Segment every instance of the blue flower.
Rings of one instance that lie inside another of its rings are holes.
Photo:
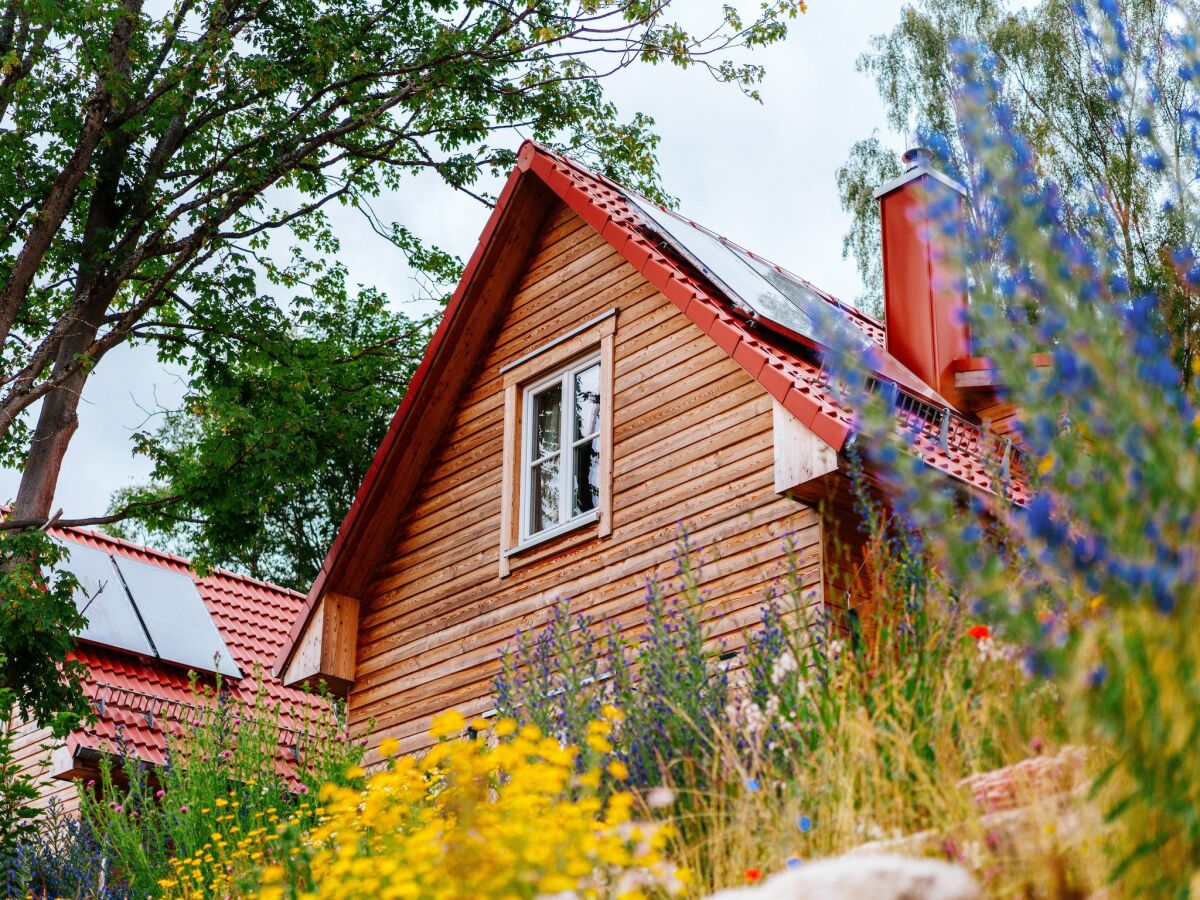
[[[760,790],[761,786],[760,782],[754,778],[750,778],[745,781],[745,788],[751,792],[756,792]]]
[[[797,821],[797,826],[802,833],[807,833],[812,830],[813,826],[811,818],[806,815],[801,815]]]

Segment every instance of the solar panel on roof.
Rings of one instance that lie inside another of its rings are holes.
[[[755,315],[764,318],[817,345],[831,346],[832,329],[839,329],[838,337],[850,346],[869,347],[869,341],[856,329],[846,327],[824,299],[802,283],[677,215],[660,208],[646,199],[626,192],[626,199],[644,218],[648,226],[666,240],[677,252],[726,293],[731,300],[739,302]]]
[[[190,576],[186,573],[174,571],[125,557],[114,557],[115,562],[160,657],[164,660],[201,671],[218,672],[229,677],[240,678],[242,673],[233,660]]]
[[[109,554],[94,548],[71,543],[64,543],[67,554],[61,567],[74,574],[79,583],[74,597],[77,608],[87,618],[87,624],[79,637],[85,641],[146,656],[155,656],[154,651]]]

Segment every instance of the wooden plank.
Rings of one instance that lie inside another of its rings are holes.
[[[427,672],[432,664],[459,657],[480,646],[497,648],[511,642],[517,630],[528,630],[543,623],[547,608],[535,598],[522,603],[508,603],[489,614],[477,610],[472,616],[444,621],[421,640],[389,645],[381,643],[368,648],[375,657],[363,660],[360,690],[379,681],[371,676],[380,671],[388,679],[414,671]],[[720,610],[739,608],[738,599],[761,606],[765,598],[765,588],[786,569],[786,563],[777,548],[785,533],[779,519],[748,532],[743,531],[708,552],[713,558],[706,565],[704,589],[718,599],[712,603],[713,616],[720,616]],[[604,621],[607,627],[617,624],[629,624],[644,614],[644,592],[641,572],[633,572],[628,578],[599,585],[596,590],[575,598],[577,609]],[[819,529],[814,526],[799,532],[798,558],[803,566],[820,557]],[[667,575],[673,563],[667,557],[658,564],[668,566]]]
[[[710,462],[694,465],[684,480],[675,482],[659,479],[625,488],[619,481],[614,486],[614,503],[633,524],[643,515],[661,514],[661,509],[675,503],[681,504],[673,513],[671,521],[677,522],[687,517],[686,506],[688,499],[699,491],[718,489],[724,484],[734,483],[744,490],[750,486],[742,479],[750,473],[761,483],[770,472],[763,469],[770,461],[769,434],[757,447],[733,447],[731,453],[737,454],[723,472]],[[435,584],[451,583],[458,577],[480,577],[476,567],[487,560],[489,547],[498,553],[498,540],[490,544],[483,542],[463,548],[457,558],[431,560],[429,565],[414,565],[410,560],[398,560],[381,570],[388,578],[372,588],[373,592],[389,592],[404,588],[415,593]],[[742,453],[754,453],[750,459],[741,458]]]
[[[613,527],[614,438],[615,348],[614,330],[601,337],[601,405],[600,418],[602,425],[600,437],[601,444],[600,451],[599,495],[600,499],[598,529],[599,538],[611,536]]]
[[[793,491],[838,469],[838,456],[836,451],[816,435],[776,400],[772,400],[775,491],[782,494]]]
[[[445,654],[442,663],[428,657],[410,661],[408,676],[391,683],[380,683],[375,690],[397,689],[408,703],[429,703],[434,707],[443,702],[449,684],[463,684],[476,677],[493,678],[499,669],[500,650],[512,640],[511,633],[497,640],[474,649],[455,648],[455,652]],[[733,631],[758,622],[767,590],[779,574],[776,570],[756,582],[751,568],[744,577],[750,587],[739,594],[726,593],[719,607],[715,605],[709,607],[703,620],[707,634],[726,636]],[[578,610],[617,628],[634,643],[644,628],[644,605],[639,595],[621,609],[582,606]],[[817,582],[816,572],[805,581],[811,586]],[[714,582],[713,593],[718,594],[725,588]],[[397,666],[387,672],[393,675],[407,666]],[[373,689],[366,689],[363,696],[370,697]],[[529,624],[539,624],[534,618]]]
[[[511,572],[507,551],[515,545],[517,538],[516,529],[519,519],[519,496],[518,407],[518,388],[516,384],[505,386],[505,417],[502,459],[499,461],[503,469],[502,481],[501,518],[498,553],[498,576],[505,579]],[[484,528],[484,534],[490,533],[490,528]],[[493,467],[497,461],[491,460]]]
[[[303,630],[287,667],[281,675],[285,684],[295,684],[304,683],[318,674],[321,666],[321,640],[324,629],[325,606],[323,602],[319,602],[316,609]]]
[[[669,545],[678,531],[680,521],[685,520],[699,527],[741,516],[761,507],[784,510],[795,508],[789,501],[782,501],[774,494],[768,471],[759,471],[769,463],[766,458],[758,465],[752,460],[748,468],[744,465],[722,477],[719,473],[679,487],[659,505],[648,499],[639,509],[625,509],[619,527],[620,544],[592,556],[590,571],[603,570],[615,560],[626,560],[662,544]],[[377,587],[381,599],[390,610],[379,615],[369,614],[363,626],[372,627],[381,619],[396,628],[405,627],[404,607],[433,614],[435,600],[428,591],[440,592],[460,603],[467,603],[478,594],[491,592],[495,587],[480,573],[468,572],[462,580],[435,579],[428,581],[423,590],[405,590],[392,579],[381,582]],[[553,577],[570,581],[576,574],[570,560],[564,559],[562,565],[547,573],[545,585],[535,580],[529,589],[543,589],[554,586]],[[736,477],[750,471],[748,479]]]
[[[367,657],[399,648],[414,640],[436,634],[442,639],[456,628],[482,627],[487,622],[536,610],[544,610],[555,594],[553,582],[531,584],[531,591],[512,591],[475,598],[466,603],[423,604],[423,618],[396,629],[391,628],[394,622],[379,622],[382,627],[365,635],[360,665],[360,676],[366,676],[381,666]],[[671,552],[678,534],[676,525],[671,523],[647,540],[642,553],[605,561],[601,572],[586,568],[588,555],[579,560],[581,569],[567,576],[574,588],[569,595],[577,599],[586,596],[603,598],[613,591],[632,591],[640,603],[643,577],[650,571],[664,565],[673,565]],[[696,525],[692,538],[703,546],[714,546],[726,553],[734,553],[763,521],[772,531],[770,542],[773,552],[782,565],[781,540],[787,531],[809,536],[810,542],[816,542],[815,520],[807,510],[803,516],[789,518],[781,513],[794,506],[786,504],[772,509],[760,509],[757,518],[753,510],[741,511],[703,526]],[[622,579],[629,579],[628,584],[622,585]]]
[[[359,599],[334,592],[329,592],[322,598],[325,609],[322,636],[320,676],[335,690],[354,681],[359,615]]]

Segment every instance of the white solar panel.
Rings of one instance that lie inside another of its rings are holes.
[[[155,656],[154,651],[109,554],[94,548],[64,542],[67,555],[61,565],[66,570],[74,574],[80,584],[75,593],[76,606],[88,621],[79,637],[85,641],[146,656]]]
[[[869,339],[858,330],[845,324],[823,299],[805,285],[675,214],[660,208],[644,198],[626,192],[626,199],[644,218],[648,226],[662,237],[685,259],[726,293],[732,301],[739,302],[750,312],[783,327],[795,335],[816,345],[831,346],[835,328],[839,345],[867,349],[870,345]]]
[[[232,658],[196,588],[192,576],[124,557],[114,557],[125,584],[161,659],[200,671],[217,672],[229,677],[240,678],[242,674]]]

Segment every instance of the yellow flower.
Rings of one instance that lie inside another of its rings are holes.
[[[517,723],[510,718],[502,718],[497,721],[493,729],[493,733],[500,737],[506,737],[515,733],[517,729]]]
[[[461,732],[462,718],[439,716],[433,730],[438,741],[423,758],[395,756],[388,768],[364,776],[360,787],[324,784],[313,798],[281,816],[271,815],[271,826],[243,832],[235,847],[219,833],[182,868],[175,862],[176,884],[164,878],[163,896],[180,900],[208,900],[213,897],[255,897],[259,900],[366,900],[372,898],[449,900],[456,897],[513,897],[574,892],[582,898],[665,896],[682,893],[688,877],[667,858],[669,829],[632,821],[634,795],[622,790],[605,799],[598,794],[603,771],[620,780],[629,774],[620,760],[577,776],[578,747],[563,745],[536,729],[509,721],[495,723],[507,730],[506,741],[439,740]],[[289,890],[282,862],[305,875],[305,890]],[[610,729],[600,725],[591,736],[611,748]],[[381,741],[380,749],[399,750]]]
[[[450,710],[440,714],[433,719],[429,733],[432,738],[439,740],[446,737],[455,736],[462,732],[466,724],[465,718],[456,710]]]
[[[378,751],[382,756],[390,758],[396,755],[399,750],[399,740],[390,737],[384,739],[378,747]]]
[[[363,777],[365,774],[365,770],[359,766],[355,765],[347,768],[344,776],[349,779],[355,779]]]
[[[591,734],[586,737],[586,742],[590,748],[599,753],[606,754],[612,752],[613,746],[611,742],[606,738],[599,735]]]
[[[624,713],[618,708],[611,704],[605,704],[601,711],[604,718],[612,722],[618,723],[624,721]]]
[[[1048,454],[1038,463],[1038,473],[1042,475],[1048,474],[1054,467],[1056,463],[1056,459],[1054,454]]]

